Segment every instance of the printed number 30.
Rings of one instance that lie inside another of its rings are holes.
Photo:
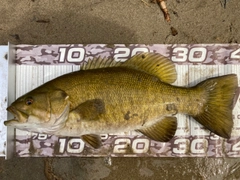
[[[188,58],[190,62],[202,62],[206,59],[207,55],[207,49],[204,47],[195,47],[190,49],[183,47],[177,47],[173,49],[172,54],[172,61],[175,62],[184,62],[188,60]]]

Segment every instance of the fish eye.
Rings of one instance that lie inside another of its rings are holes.
[[[25,104],[27,105],[31,105],[33,103],[33,99],[29,97],[29,98],[26,99]]]

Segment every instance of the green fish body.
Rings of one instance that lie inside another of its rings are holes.
[[[177,128],[177,120],[175,115],[179,113],[191,116],[209,130],[224,138],[230,138],[231,132],[233,126],[232,113],[232,106],[233,100],[237,86],[237,76],[233,74],[227,75],[206,80],[191,88],[179,87],[171,85],[177,78],[177,74],[174,64],[169,60],[160,54],[148,53],[136,55],[123,63],[117,62],[107,59],[94,59],[85,64],[79,71],[64,75],[48,82],[19,98],[7,109],[16,116],[13,120],[5,121],[5,125],[13,126],[20,129],[42,133],[52,134],[60,136],[81,136],[83,140],[95,148],[98,148],[101,144],[99,134],[123,132],[134,130],[139,132],[154,140],[164,142],[169,141],[174,135]]]

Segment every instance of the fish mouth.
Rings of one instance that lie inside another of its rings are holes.
[[[29,116],[23,112],[18,110],[13,106],[9,106],[7,109],[7,111],[8,111],[12,114],[14,115],[14,119],[10,120],[4,121],[4,125],[7,126],[13,126],[17,124],[27,122]]]
[[[19,121],[14,119],[10,120],[4,121],[4,125],[7,126],[13,126],[19,123]]]

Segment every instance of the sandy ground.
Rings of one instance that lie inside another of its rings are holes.
[[[43,44],[66,43],[139,43],[151,44],[158,43],[240,43],[240,23],[239,19],[240,15],[240,0],[228,0],[225,9],[222,4],[225,0],[203,0],[199,1],[181,0],[168,0],[167,3],[171,18],[171,23],[167,23],[164,19],[162,13],[156,4],[147,4],[140,0],[127,0],[123,1],[115,0],[93,0],[85,1],[73,0],[69,1],[61,0],[24,0],[20,1],[14,0],[2,0],[0,10],[1,14],[0,19],[0,44],[6,45],[8,41],[18,44]],[[0,179],[116,179],[224,179],[240,179],[240,160],[237,158],[228,159],[224,158],[113,158],[111,166],[107,165],[103,158],[56,158],[52,159],[48,158],[21,158],[8,160],[0,159]],[[178,34],[173,36],[170,29],[172,26],[177,30]]]

